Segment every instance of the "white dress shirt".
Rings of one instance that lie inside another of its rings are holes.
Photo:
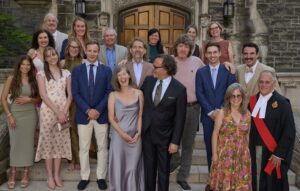
[[[260,93],[259,97],[258,101],[257,101],[255,106],[253,110],[251,115],[253,116],[251,117],[256,117],[259,111],[259,117],[260,119],[264,119],[265,117],[267,105],[268,100],[270,99],[273,94],[273,91],[265,96],[262,96]]]
[[[257,60],[255,64],[250,68],[252,68],[252,72],[245,72],[245,81],[247,85],[248,83],[252,78],[254,76],[257,65],[259,61]],[[247,65],[246,67],[248,67]]]
[[[137,63],[133,60],[132,59],[134,74],[135,74],[136,82],[137,87],[139,87],[139,85],[142,73],[143,65],[144,61],[143,63],[143,59],[140,63]]]
[[[165,78],[162,83],[162,90],[160,99],[161,101],[163,97],[172,79],[172,77],[170,76],[166,78]],[[155,94],[158,84],[159,86],[160,80],[158,79],[153,90],[152,95],[152,100],[154,101]]]
[[[89,75],[90,65],[93,64],[94,65],[93,69],[94,77],[94,84],[96,80],[96,75],[97,67],[99,66],[99,62],[97,61],[94,63],[89,63],[89,62],[86,58],[84,61],[85,65],[86,63],[87,73],[87,79],[89,79]]]

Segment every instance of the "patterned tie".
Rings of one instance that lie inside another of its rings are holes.
[[[159,104],[161,96],[162,90],[162,82],[164,81],[160,80],[160,82],[156,89],[155,95],[154,98],[154,105],[157,106]]]
[[[253,68],[247,67],[246,68],[246,73],[253,73]]]
[[[89,75],[89,82],[88,86],[90,99],[90,103],[92,103],[93,99],[94,85],[94,74],[93,69],[94,65],[92,64],[90,64]]]
[[[214,89],[216,86],[217,72],[217,69],[215,68],[211,68],[211,72]]]

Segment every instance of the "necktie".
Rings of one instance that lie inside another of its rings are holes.
[[[253,73],[253,68],[246,67],[246,73]]]
[[[90,99],[90,103],[92,103],[94,88],[94,74],[93,69],[94,65],[92,64],[90,64],[89,75],[89,82],[88,86]]]
[[[162,82],[164,81],[160,80],[160,82],[156,89],[155,95],[154,98],[154,105],[157,106],[159,104],[162,91]]]
[[[216,68],[212,68],[211,70],[213,85],[215,89],[216,86],[217,72]]]

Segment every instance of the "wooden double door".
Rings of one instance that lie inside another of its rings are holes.
[[[173,44],[176,39],[180,34],[184,33],[186,26],[190,24],[190,17],[188,12],[172,7],[164,5],[156,4],[149,5],[145,5],[125,10],[120,13],[119,24],[119,41],[121,45],[127,46],[131,39],[137,36],[141,38],[146,42],[148,41],[147,33],[149,29],[154,28],[159,29],[161,35],[161,39],[163,44],[167,49],[169,53],[172,53]]]

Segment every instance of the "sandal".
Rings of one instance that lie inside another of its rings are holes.
[[[16,184],[16,180],[15,182],[16,176],[16,169],[12,170],[11,168],[9,179],[7,183],[8,189],[14,189]]]
[[[21,182],[21,186],[20,184],[21,188],[25,188],[28,187],[29,183],[29,169],[24,169],[23,174],[23,176]]]

